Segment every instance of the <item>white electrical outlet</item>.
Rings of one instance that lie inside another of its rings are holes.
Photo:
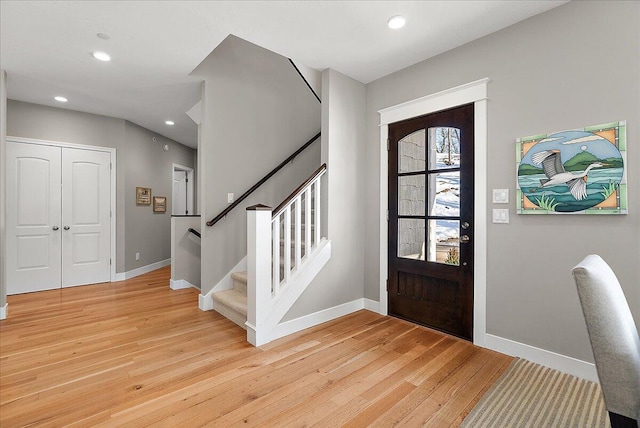
[[[227,196],[227,202],[229,203],[233,203],[234,201],[234,193],[228,193]]]
[[[140,254],[138,251],[135,255],[135,260],[138,261],[140,260]]]

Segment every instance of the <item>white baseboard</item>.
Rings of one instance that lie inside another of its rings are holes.
[[[364,303],[364,309],[377,313],[380,313],[380,302],[365,298],[363,299]]]
[[[5,305],[0,307],[0,320],[6,319],[8,314],[8,303],[5,303]]]
[[[144,266],[125,272],[117,273],[115,281],[121,281],[133,278],[160,268],[167,266],[171,264],[171,258],[157,262]]]
[[[563,355],[522,343],[490,334],[485,334],[485,341],[486,348],[512,356],[526,359],[533,362],[589,381],[598,382],[597,372],[594,364]]]
[[[274,328],[271,340],[277,339],[317,325],[349,314],[365,308],[365,299],[357,299],[346,303],[298,318],[280,323]]]
[[[172,290],[176,290],[190,288],[200,289],[201,288],[197,286],[192,284],[186,280],[184,279],[176,280],[170,279],[170,287]]]
[[[214,309],[213,304],[212,294],[220,291],[229,290],[233,288],[233,280],[230,275],[235,272],[247,270],[247,263],[246,256],[235,265],[208,293],[204,294],[200,294],[199,299],[199,309],[203,311],[208,311]]]

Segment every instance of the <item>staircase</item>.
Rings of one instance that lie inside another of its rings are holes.
[[[232,289],[218,292],[212,294],[213,302],[213,309],[236,324],[246,329],[247,313],[247,271],[235,272],[231,274],[233,285]]]
[[[231,289],[218,292],[212,294],[213,304],[213,309],[246,330],[247,312],[247,281],[248,283],[247,271],[239,271],[231,273],[231,278],[233,282],[233,288]],[[280,257],[279,278],[284,278],[284,253],[285,237],[280,237]],[[305,224],[303,219],[301,226],[301,257],[304,257],[305,241]],[[291,249],[290,254],[295,256],[295,240],[290,240]],[[291,232],[291,236],[295,236],[295,225],[292,223]],[[315,228],[312,222],[311,227],[312,234]]]
[[[279,337],[276,329],[281,320],[324,265],[330,258],[330,243],[326,238],[322,238],[320,232],[320,179],[327,170],[324,164],[308,179],[275,209],[261,205],[247,208],[248,215],[247,234],[247,272],[232,272],[233,288],[212,293],[213,309],[240,326],[246,329],[249,342],[258,346]]]

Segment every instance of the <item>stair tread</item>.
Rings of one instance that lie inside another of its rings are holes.
[[[247,314],[247,295],[233,289],[215,293],[213,293],[212,298],[218,302],[225,305],[238,312],[246,316]]]
[[[233,272],[231,275],[231,278],[240,282],[247,283],[247,272],[245,271],[241,271],[237,272]]]

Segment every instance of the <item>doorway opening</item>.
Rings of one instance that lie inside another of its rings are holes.
[[[172,169],[172,178],[173,182],[172,187],[172,215],[195,215],[193,198],[194,192],[193,184],[194,170],[191,168],[174,163]]]

